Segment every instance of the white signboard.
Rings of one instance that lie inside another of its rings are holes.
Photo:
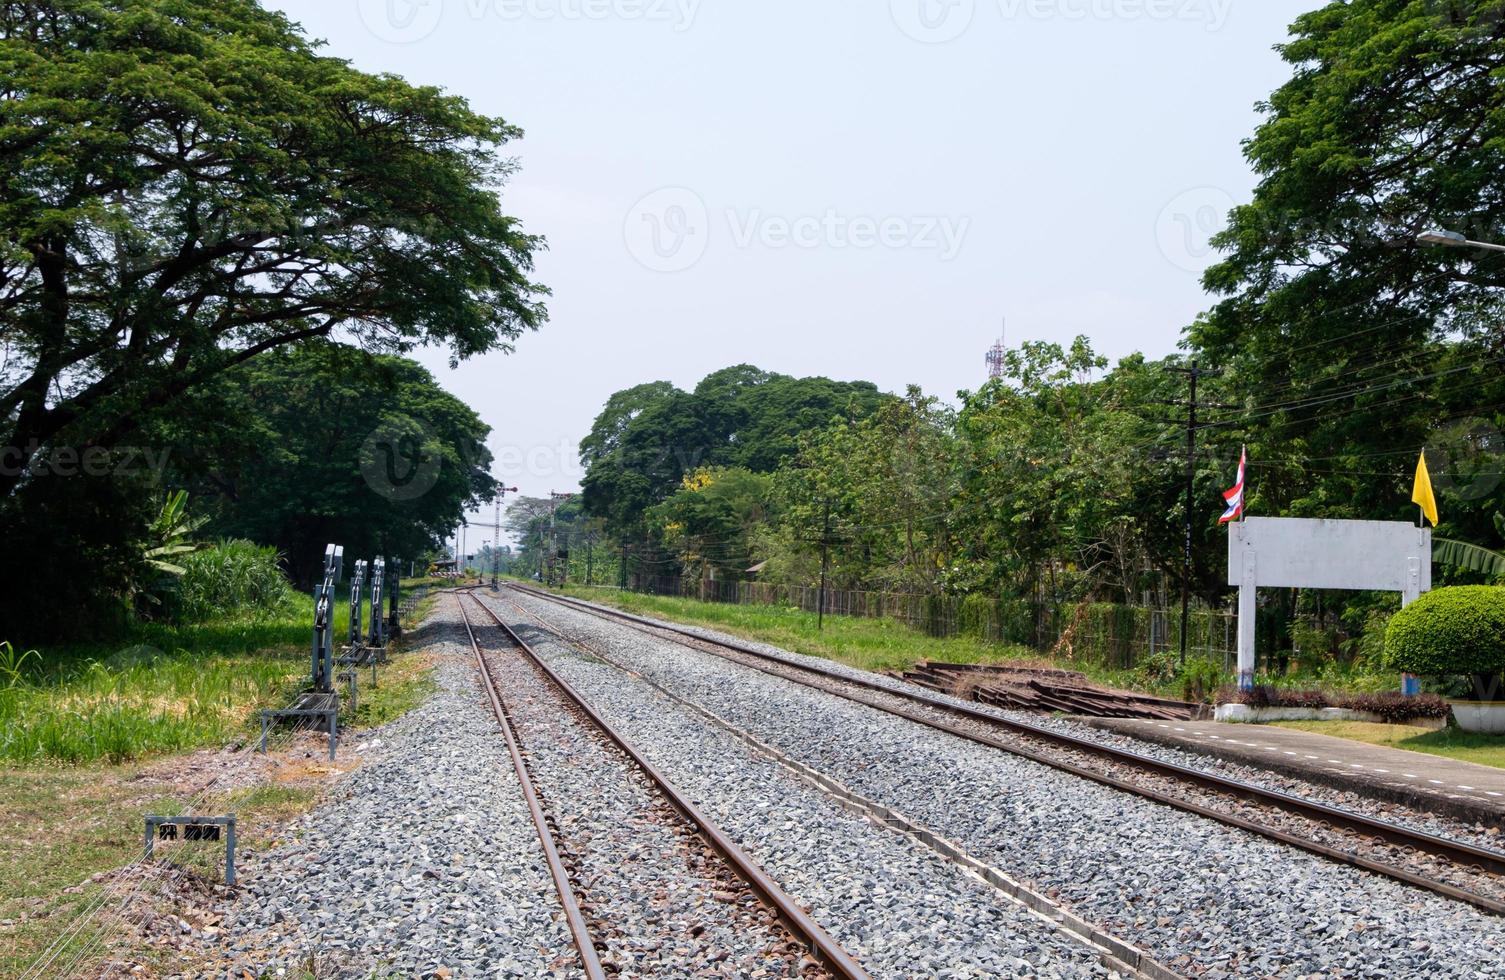
[[[1245,566],[1248,562],[1255,586],[1352,590],[1377,590],[1403,592],[1413,597],[1431,589],[1431,529],[1400,522],[1252,517],[1230,525],[1228,585],[1245,585]]]
[[[1240,686],[1252,686],[1255,666],[1256,588],[1267,587],[1400,591],[1404,606],[1431,588],[1431,530],[1400,522],[1390,522],[1253,517],[1229,525],[1228,584],[1239,586],[1238,654]]]

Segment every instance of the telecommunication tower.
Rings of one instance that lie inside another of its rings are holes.
[[[1004,376],[1006,348],[1004,331],[1001,329],[999,341],[988,351],[986,358],[990,379],[998,379]]]

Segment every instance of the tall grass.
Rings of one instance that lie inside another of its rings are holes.
[[[73,763],[102,759],[118,762],[157,752],[168,752],[224,742],[245,727],[249,707],[274,702],[287,692],[302,663],[287,656],[245,657],[205,657],[183,648],[168,653],[141,646],[126,659],[91,660],[45,684],[19,683],[0,690],[0,759],[23,763],[47,759]]]
[[[281,569],[282,556],[275,548],[259,546],[246,540],[225,540],[212,547],[184,555],[178,560],[184,572],[176,584],[177,617],[184,622],[204,622],[217,617],[242,614],[272,616],[285,609],[291,598],[292,591]]]
[[[275,613],[252,618],[229,616],[194,625],[145,624],[136,630],[131,645],[119,648],[85,645],[44,649],[36,657],[18,654],[6,644],[0,644],[0,664],[9,665],[9,673],[0,669],[0,761],[15,763],[120,761],[226,743],[252,730],[258,708],[283,705],[307,676],[312,598],[292,592]],[[345,603],[336,602],[335,636],[347,629]]]

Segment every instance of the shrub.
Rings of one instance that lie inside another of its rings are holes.
[[[1284,689],[1267,686],[1256,686],[1248,690],[1239,690],[1231,693],[1226,699],[1234,703],[1244,704],[1254,708],[1301,708],[1318,709],[1332,706],[1327,696],[1322,691],[1310,690]]]
[[[1225,690],[1220,698],[1221,703],[1239,703],[1255,708],[1294,708],[1317,709],[1332,707],[1372,713],[1391,723],[1400,723],[1419,718],[1446,718],[1451,710],[1448,701],[1436,694],[1404,695],[1399,692],[1369,693],[1328,693],[1318,690],[1302,690],[1257,686],[1249,690]]]
[[[1485,586],[1461,586],[1441,589],[1425,594],[1392,617],[1387,629],[1385,644],[1387,660],[1393,669],[1423,675],[1460,674],[1493,674],[1505,670],[1505,588]]]
[[[291,598],[292,590],[281,569],[282,557],[274,548],[259,546],[246,540],[227,540],[215,546],[183,556],[180,560],[184,573],[179,580],[176,612],[180,621],[201,622],[217,616],[251,612],[272,613],[282,608]]]
[[[1400,723],[1419,718],[1447,718],[1452,708],[1447,700],[1434,694],[1405,695],[1398,692],[1347,695],[1340,700],[1337,706],[1354,710],[1372,713],[1391,723]]]
[[[1179,661],[1179,655],[1174,651],[1162,651],[1142,660],[1133,673],[1139,683],[1152,688],[1170,688],[1185,701],[1194,702],[1206,701],[1211,693],[1216,691],[1226,678],[1223,666],[1215,660],[1202,656],[1189,656],[1184,666]]]

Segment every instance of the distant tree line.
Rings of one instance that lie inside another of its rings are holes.
[[[1224,533],[1215,523],[1242,445],[1250,455],[1248,511],[1257,515],[1416,520],[1409,493],[1417,455],[1425,445],[1443,509],[1438,536],[1498,551],[1503,543],[1501,477],[1505,464],[1505,254],[1422,243],[1417,234],[1440,226],[1505,243],[1505,205],[1498,163],[1505,132],[1505,5],[1358,0],[1331,4],[1298,18],[1280,52],[1292,75],[1260,108],[1265,116],[1244,150],[1260,181],[1250,202],[1235,208],[1215,242],[1223,257],[1203,277],[1215,304],[1185,330],[1182,353],[1155,361],[1136,354],[1110,366],[1083,337],[1069,346],[1031,342],[1008,352],[1005,376],[946,404],[917,389],[892,397],[817,379],[776,379],[745,365],[717,373],[688,394],[660,381],[614,395],[580,448],[586,465],[584,512],[639,557],[634,574],[743,577],[813,584],[824,542],[838,585],[937,594],[1008,596],[1047,601],[1167,602],[1185,583],[1203,604],[1224,602]],[[1285,613],[1320,610],[1338,635],[1355,634],[1394,597],[1298,597],[1278,591],[1268,601]],[[1184,566],[1187,380],[1175,371],[1194,360],[1219,376],[1204,381],[1193,468],[1192,567]],[[786,401],[762,394],[802,385],[843,394],[843,400]],[[1440,566],[1440,581],[1479,581],[1499,570]]]

